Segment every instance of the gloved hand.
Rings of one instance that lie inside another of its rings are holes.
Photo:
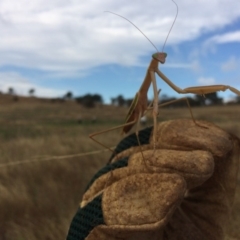
[[[148,128],[139,132],[139,139],[142,146],[139,146],[135,134],[128,136],[119,143],[109,163],[94,176],[87,188],[79,208],[71,223],[67,239],[72,240],[124,240],[219,240],[224,239],[224,231],[228,221],[233,201],[236,186],[240,152],[240,141],[237,137],[230,134],[209,122],[197,121],[201,127],[197,125],[191,120],[174,120],[160,123],[158,125],[155,147],[154,149],[152,139],[152,128]]]

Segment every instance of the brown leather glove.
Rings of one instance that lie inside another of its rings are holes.
[[[155,150],[152,142],[151,129],[141,131],[139,135],[141,147],[137,145],[136,137],[133,142],[133,135],[123,140],[116,149],[117,154],[111,158],[111,163],[97,173],[85,192],[79,209],[72,222],[67,239],[106,240],[117,240],[121,239],[128,240],[178,240],[224,240],[225,230],[231,212],[237,180],[240,151],[240,140],[216,126],[208,122],[198,121],[199,127],[191,120],[173,120],[158,124]]]

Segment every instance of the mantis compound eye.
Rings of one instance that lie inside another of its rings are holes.
[[[157,52],[159,53],[154,53],[152,56],[154,59],[163,64],[164,64],[167,56],[167,54],[163,52]]]

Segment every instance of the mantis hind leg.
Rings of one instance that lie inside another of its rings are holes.
[[[112,131],[118,129],[123,128],[125,126],[132,125],[136,123],[137,121],[138,120],[133,120],[135,121],[132,121],[128,123],[127,123],[114,127],[104,130],[90,134],[89,137],[91,139],[98,144],[103,147],[107,149],[113,153],[115,153],[115,151],[101,142],[95,138],[95,136],[100,135],[104,133]]]
[[[161,104],[159,104],[159,108],[162,107],[178,102],[182,101],[186,101],[191,117],[194,123],[197,125],[196,121],[193,115],[190,104],[187,98],[186,97],[182,97],[182,98],[174,100],[172,100],[168,102]]]
[[[191,108],[189,101],[186,97],[182,97],[182,98],[174,100],[172,100],[168,102],[161,104],[158,105],[159,108],[162,107],[175,103],[181,101],[185,101],[187,104],[191,117],[196,126],[203,128],[207,128],[206,127],[201,125],[198,123],[197,122],[195,119],[192,111]],[[148,110],[152,109],[152,108],[151,106]]]

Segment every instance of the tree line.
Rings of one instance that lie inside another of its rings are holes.
[[[96,105],[100,105],[104,104],[103,97],[99,94],[90,94],[90,93],[80,96],[74,97],[72,92],[68,91],[63,97],[57,98],[52,98],[51,101],[54,102],[62,102],[70,100],[75,101],[79,104],[87,108],[92,108],[96,106]],[[203,96],[199,95],[195,95],[192,97],[186,97],[188,101],[191,106],[195,106],[218,105],[224,105],[223,99],[218,96],[217,92],[213,93],[207,94]],[[186,101],[177,101],[177,98],[173,97],[169,97],[169,96],[165,94],[161,94],[159,100],[159,104],[163,104],[168,102],[173,101],[174,103],[165,107],[186,107]],[[130,98],[126,99],[124,96],[120,94],[116,97],[111,97],[111,104],[115,106],[124,106],[129,107],[134,99]],[[15,101],[17,96],[15,90],[11,87],[8,88],[8,94],[13,96]],[[240,96],[236,96],[232,102],[228,102],[227,104],[240,104]],[[28,92],[30,97],[34,97],[35,89],[31,88]],[[149,103],[150,105],[150,100]]]
[[[199,95],[194,95],[194,97],[186,97],[188,101],[191,106],[197,106],[218,105],[223,105],[224,103],[223,99],[218,96],[217,92],[213,93],[207,94],[203,96]],[[69,92],[65,95],[65,98],[70,99],[69,94],[74,100],[75,98],[76,102],[84,106],[84,107],[91,108],[104,103],[102,96],[98,94],[88,94],[81,96],[73,98],[73,94],[72,96]],[[174,103],[165,107],[183,107],[187,106],[185,101],[176,101],[179,99],[174,97],[170,97],[165,94],[164,94],[160,96],[159,100],[159,104],[168,103],[166,102],[173,101]],[[116,97],[112,97],[111,100],[111,104],[115,106],[123,106],[130,107],[131,103],[133,102],[133,98],[130,98],[126,99],[123,95],[119,95]],[[231,102],[228,103],[230,104],[240,104],[240,96],[238,96]],[[149,101],[150,105],[151,101]]]

